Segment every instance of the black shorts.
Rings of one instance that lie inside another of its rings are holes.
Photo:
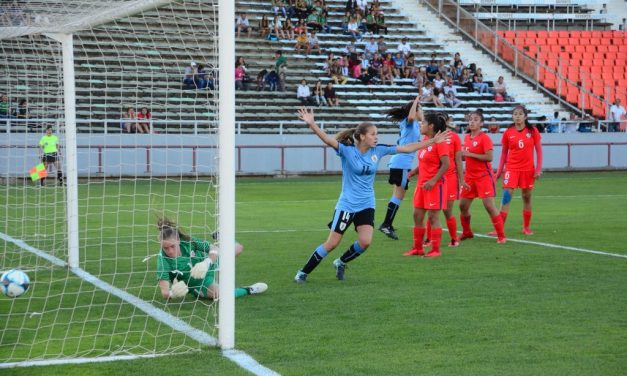
[[[409,185],[409,180],[407,176],[410,169],[406,169],[390,168],[389,179],[389,184],[394,185],[401,187],[405,190],[407,190]]]
[[[42,162],[52,163],[56,162],[58,157],[57,153],[47,153],[49,154],[44,154],[42,158]]]
[[[374,221],[375,211],[372,207],[358,212],[351,212],[335,210],[332,221],[327,225],[331,230],[335,232],[343,235],[350,225],[353,223],[356,231],[358,226],[367,225],[374,227]]]

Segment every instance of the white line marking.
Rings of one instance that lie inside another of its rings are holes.
[[[113,286],[101,280],[80,268],[71,268],[70,270],[79,277],[101,289],[135,306],[155,319],[192,338],[202,344],[214,347],[218,345],[218,341],[210,335],[193,327],[176,317],[166,312],[135,296]],[[223,351],[224,356],[231,360],[244,369],[256,375],[264,376],[275,375],[279,374],[261,365],[246,353],[236,350]],[[14,244],[47,260],[53,264],[62,267],[67,267],[66,262],[41,250],[34,248],[21,240],[15,239],[8,235],[0,232],[0,238],[6,241]],[[24,363],[27,363],[23,366],[38,365],[47,365],[45,364],[29,364],[38,362],[32,361],[23,362],[0,364],[0,368],[7,368],[6,364],[11,364],[12,367],[20,366]],[[75,359],[63,359],[51,360],[50,362],[56,361],[59,364],[68,364],[84,358],[79,358]]]
[[[61,365],[70,364],[76,364],[95,363],[116,361],[125,360],[131,360],[149,358],[153,358],[172,355],[170,354],[150,354],[146,355],[127,355],[107,356],[92,358],[57,359],[45,360],[35,360],[19,362],[5,363],[0,363],[0,368],[28,367],[35,366]]]

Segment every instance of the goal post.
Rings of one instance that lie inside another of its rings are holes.
[[[0,296],[8,308],[0,313],[0,367],[27,364],[33,360],[56,363],[83,362],[87,359],[122,359],[190,352],[217,345],[226,350],[235,347],[235,161],[234,2],[227,0],[120,1],[110,0],[97,3],[81,1],[23,2],[0,22],[0,88],[0,94],[7,94],[13,115],[0,119],[0,179],[7,183],[0,188],[0,200],[5,224],[0,227],[0,270],[22,269],[30,276],[31,286],[25,295],[12,300]],[[188,296],[180,302],[164,302],[157,284],[156,256],[160,248],[157,240],[156,217],[164,215],[174,219],[191,237],[210,240],[213,232],[219,232],[220,262],[218,273],[220,298],[215,301]],[[39,141],[50,124],[59,140],[58,166],[46,159],[47,179],[31,181],[26,172],[41,160]],[[192,63],[205,66],[205,82],[183,80]],[[126,108],[148,108],[149,117],[125,117]],[[18,118],[21,98],[27,99],[29,118]],[[142,125],[149,131],[139,134]]]

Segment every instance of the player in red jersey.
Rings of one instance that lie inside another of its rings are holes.
[[[433,247],[426,257],[440,257],[440,246],[442,230],[439,218],[439,211],[446,207],[447,195],[444,175],[449,167],[448,145],[444,142],[426,147],[417,151],[418,161],[418,178],[413,199],[414,211],[413,248],[403,254],[407,256],[424,256],[423,245],[423,239],[425,232],[424,223],[425,215],[428,215],[428,219],[431,225],[430,239]],[[433,138],[437,133],[446,131],[446,117],[440,113],[427,113],[423,118],[420,129],[421,134],[427,139]]]
[[[459,200],[459,193],[463,178],[463,171],[461,147],[461,140],[459,136],[455,131],[455,125],[450,117],[445,114],[447,119],[446,126],[452,131],[450,138],[447,142],[449,149],[449,167],[445,174],[447,189],[447,205],[443,210],[450,239],[449,247],[455,247],[459,246],[459,240],[457,236],[457,223],[456,218],[453,214],[454,201]],[[426,239],[423,246],[427,247],[431,245],[429,235],[431,231],[430,222],[427,220],[426,229]]]
[[[503,174],[503,195],[500,210],[500,215],[504,224],[507,218],[513,190],[520,187],[523,203],[523,227],[522,231],[524,235],[532,235],[530,224],[532,214],[531,193],[536,179],[542,174],[542,154],[541,137],[538,130],[533,125],[529,124],[527,110],[522,106],[516,106],[513,111],[513,124],[504,133],[502,139],[502,151],[498,169],[496,175],[497,180]],[[536,154],[536,163],[534,167],[534,149]]]
[[[502,219],[494,203],[494,197],[496,193],[496,184],[491,164],[493,156],[493,144],[490,138],[481,131],[484,122],[483,113],[476,111],[471,113],[468,126],[469,132],[464,138],[462,149],[462,154],[466,161],[464,180],[461,191],[460,208],[460,219],[463,231],[460,239],[464,240],[474,237],[470,224],[471,220],[470,207],[474,198],[481,198],[484,206],[490,217],[498,237],[497,243],[506,243]]]

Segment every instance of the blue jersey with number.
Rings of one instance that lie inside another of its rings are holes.
[[[341,210],[349,212],[356,212],[370,208],[375,208],[374,181],[377,169],[378,163],[383,156],[397,153],[396,146],[384,145],[379,145],[369,149],[362,154],[356,146],[348,146],[340,143],[336,154],[341,157],[343,174],[342,181],[342,191],[336,206],[336,210]]]
[[[420,137],[420,124],[416,119],[410,123],[405,119],[399,123],[400,131],[400,136],[397,142],[397,145],[405,145],[419,141]],[[388,164],[389,168],[410,169],[413,167],[415,153],[398,153],[391,158]]]

